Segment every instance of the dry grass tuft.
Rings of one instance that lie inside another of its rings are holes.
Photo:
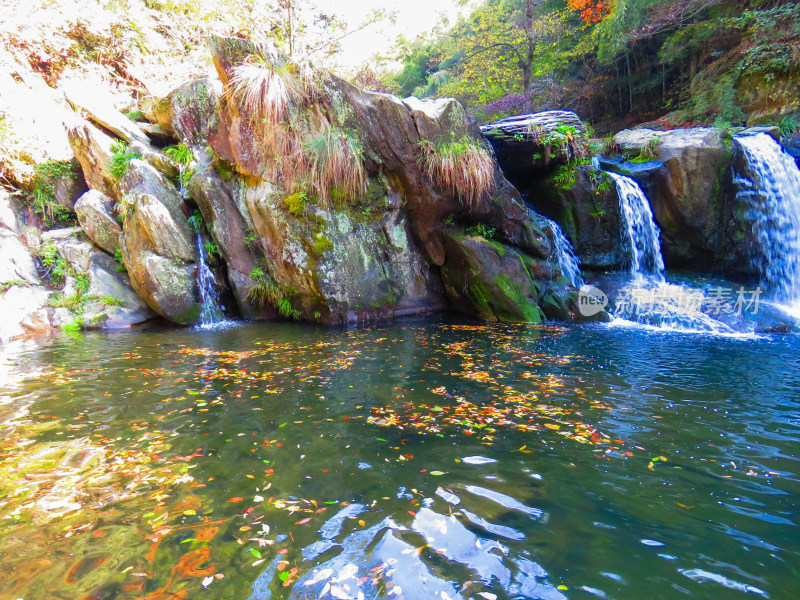
[[[362,162],[363,148],[354,132],[328,127],[318,136],[305,144],[305,151],[307,162],[305,166],[308,172],[308,183],[323,204],[330,205],[333,198],[350,204],[365,191],[366,174]]]
[[[421,141],[422,154],[420,160],[420,166],[435,185],[446,191],[458,196],[461,201],[469,206],[474,207],[490,192],[494,185],[494,161],[488,149],[481,143],[468,137],[434,144],[426,140]]]
[[[240,65],[234,67],[228,90],[230,96],[245,114],[250,115],[255,123],[268,127],[284,121],[288,116],[291,107],[309,103],[321,94],[319,81],[310,65],[292,62],[282,56],[271,53],[264,47],[260,47]]]

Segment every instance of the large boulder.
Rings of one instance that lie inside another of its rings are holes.
[[[96,89],[88,90],[86,86],[71,86],[66,92],[66,98],[76,109],[87,114],[91,121],[122,139],[127,143],[136,142],[143,144],[149,144],[149,137],[132,121],[116,109],[113,104],[113,99],[98,93]]]
[[[133,288],[127,275],[112,258],[102,253],[96,253],[92,258],[87,272],[89,276],[88,302],[84,310],[84,321],[87,326],[109,329],[122,329],[134,326],[155,318],[156,314],[139,296]]]
[[[578,156],[588,155],[588,148],[584,124],[574,112],[554,110],[514,116],[489,124],[481,126],[481,130],[492,145],[505,175],[516,185],[523,183],[536,171],[545,171],[573,160]]]
[[[198,81],[171,95],[172,125],[200,161],[206,144],[213,150],[214,166],[226,183],[198,175],[192,189],[207,221],[222,221],[211,225],[212,234],[228,260],[252,264],[252,258],[241,250],[241,227],[251,227],[257,243],[253,245],[264,266],[262,281],[256,282],[259,293],[268,290],[288,314],[329,323],[441,309],[449,298],[441,286],[442,268],[464,259],[458,248],[448,241],[453,233],[477,227],[492,231],[498,242],[543,266],[535,271],[549,282],[560,274],[546,224],[528,209],[515,188],[503,177],[476,125],[468,118],[462,106],[452,99],[423,101],[364,91],[336,77],[316,75],[312,85],[318,87],[295,107],[291,121],[269,128],[232,94],[224,94],[208,81]],[[364,180],[363,190],[332,200],[317,197],[318,188],[298,188],[289,173],[306,159],[302,154],[277,155],[285,143],[302,152],[332,135],[357,140],[357,154]],[[486,189],[480,196],[467,199],[442,184],[424,169],[424,154],[442,143],[465,140],[487,154],[483,173]],[[251,42],[237,38],[213,38],[212,52],[218,75],[224,85],[232,80],[235,68],[257,49]],[[497,311],[503,318],[539,320],[544,294],[526,298],[532,305],[524,311]],[[481,260],[470,260],[470,269],[491,279],[495,263],[482,253]],[[470,315],[480,312],[466,300],[453,304]],[[228,222],[235,222],[233,240],[225,237]],[[217,208],[212,203],[203,185],[216,197]],[[285,58],[264,56],[282,65]],[[274,139],[289,132],[296,138]],[[282,69],[291,77],[297,68]],[[232,270],[243,273],[241,265]]]
[[[447,261],[441,271],[449,301],[462,312],[474,314],[485,320],[501,320],[539,322],[548,319],[571,321],[589,320],[578,311],[578,293],[566,280],[559,268],[549,261],[535,258],[513,247],[480,236],[455,233],[446,237]],[[601,320],[608,317],[602,312],[594,316],[591,320]]]
[[[70,320],[88,328],[119,329],[133,326],[154,318],[156,315],[135,292],[123,267],[89,240],[82,237],[69,236],[55,241],[55,245],[59,254],[70,264],[75,273],[81,274],[88,278],[88,289],[75,289],[74,283],[68,280],[67,284],[61,294],[67,297],[79,296],[80,309],[73,313]],[[58,323],[50,322],[56,328]]]
[[[186,83],[174,91],[168,96],[170,121],[173,129],[181,140],[189,147],[199,149],[207,146],[210,133],[218,127],[218,114],[216,109],[222,94],[222,89],[219,81],[208,78],[203,78]]]
[[[0,321],[0,343],[29,334],[46,334],[51,332],[53,328],[50,321],[48,304],[52,293],[42,286],[11,286],[4,292],[0,292],[0,313],[4,317]]]
[[[87,122],[82,122],[68,128],[68,139],[74,153],[82,169],[85,180],[90,188],[95,189],[112,198],[118,198],[117,181],[111,173],[111,164],[113,153],[112,147],[115,140]]]
[[[408,231],[398,195],[393,195],[395,205],[387,211],[377,212],[366,202],[360,214],[326,210],[318,207],[307,207],[304,212],[293,210],[285,192],[268,183],[257,188],[249,187],[246,192],[248,207],[264,249],[264,265],[299,317],[333,323],[341,323],[442,309],[443,305],[436,291],[436,282]]]
[[[114,206],[114,201],[97,190],[89,190],[78,199],[74,206],[80,225],[92,241],[109,254],[114,255],[120,248],[119,238],[122,231],[121,226],[115,215]]]
[[[732,275],[743,275],[749,270],[734,239],[725,232],[732,216],[731,210],[735,197],[731,168],[733,155],[731,135],[721,128],[694,128],[668,131],[658,131],[647,129],[626,130],[613,137],[623,161],[603,162],[604,167],[632,177],[638,182],[650,201],[654,218],[661,230],[662,253],[668,267],[678,267],[709,271],[716,269]]]
[[[66,209],[72,211],[74,204],[81,195],[87,191],[87,186],[83,176],[83,172],[77,159],[73,158],[70,162],[70,168],[56,178],[53,184],[53,194],[57,202]]]
[[[127,173],[119,185],[129,207],[120,241],[122,257],[133,287],[154,311],[172,321],[183,325],[198,322],[201,310],[196,283],[198,252],[195,243],[195,234],[187,218],[188,209],[177,191],[152,167],[143,161],[135,160],[130,163]]]
[[[535,195],[537,209],[554,220],[570,242],[582,269],[602,271],[622,268],[627,258],[623,246],[619,196],[615,185],[611,178],[601,170],[586,166],[575,169],[574,181],[565,185],[555,181],[552,177],[543,179]]]

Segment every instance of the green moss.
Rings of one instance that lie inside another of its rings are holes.
[[[308,196],[303,192],[298,192],[282,200],[283,203],[291,215],[298,217],[306,215],[308,206]]]
[[[509,249],[505,245],[497,241],[488,239],[486,241],[497,253],[500,257],[504,257]]]
[[[469,285],[467,289],[468,297],[484,312],[492,312],[490,306],[491,295],[481,281],[474,279]]]
[[[313,248],[316,254],[321,255],[328,251],[333,250],[334,244],[326,237],[324,233],[319,233],[315,235],[315,240]]]
[[[526,321],[533,323],[540,323],[542,320],[541,313],[538,306],[531,304],[526,297],[524,288],[518,284],[513,284],[507,274],[500,274],[494,277],[494,282],[504,294],[506,298],[518,311]],[[509,314],[510,318],[516,318],[517,314]]]
[[[143,112],[137,110],[132,111],[127,111],[124,113],[130,120],[134,122],[141,121],[147,121],[146,117]]]
[[[230,183],[233,179],[236,174],[236,170],[234,166],[223,159],[217,157],[214,164],[218,173],[223,181]]]

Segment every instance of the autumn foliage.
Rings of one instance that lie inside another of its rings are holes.
[[[613,4],[613,0],[567,0],[567,6],[571,9],[578,12],[586,24],[592,24],[597,23],[603,20],[610,14]]]

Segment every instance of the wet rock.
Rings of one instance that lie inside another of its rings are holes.
[[[532,202],[538,209],[557,223],[571,244],[582,269],[597,271],[622,268],[626,258],[621,233],[620,202],[614,182],[601,171],[588,166],[575,169],[575,180],[572,185],[562,186],[550,178],[544,179],[540,187],[531,194]]]
[[[627,130],[619,133],[613,138],[625,158],[634,160],[611,163],[603,162],[604,167],[633,177],[640,185],[650,201],[655,221],[661,229],[661,245],[666,265],[670,268],[682,267],[708,271],[715,268],[731,274],[740,273],[743,265],[737,245],[725,231],[731,217],[730,210],[735,192],[733,188],[731,168],[733,155],[730,133],[718,128],[694,128],[681,130],[657,131],[647,129]]]
[[[460,312],[477,316],[484,320],[491,320],[540,322],[545,318],[538,306],[541,289],[533,281],[527,267],[535,265],[535,260],[521,254],[513,248],[481,238],[454,235],[444,238],[448,257],[442,269],[442,277],[449,301]],[[554,271],[546,275],[557,276]]]
[[[75,211],[82,228],[92,241],[109,254],[114,255],[120,248],[119,239],[122,229],[120,224],[115,215],[113,200],[96,190],[90,190],[81,196],[75,204]]]

